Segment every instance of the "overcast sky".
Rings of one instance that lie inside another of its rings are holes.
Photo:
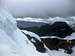
[[[62,16],[62,17],[64,16],[68,17],[66,16],[71,16],[75,14],[74,10],[75,6],[74,5],[75,1],[74,3],[75,0],[5,0],[7,3],[9,11],[15,16],[18,17],[31,17],[29,16],[34,17],[49,17]]]

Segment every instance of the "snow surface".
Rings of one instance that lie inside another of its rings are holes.
[[[10,15],[11,14],[6,11],[2,9],[1,11],[0,9],[0,56],[50,56],[46,53],[41,53],[37,52],[35,48],[31,42],[30,44],[30,42],[25,35],[21,33],[21,31],[17,28],[16,24],[17,26],[15,18],[14,18]]]
[[[34,37],[40,41],[41,41],[39,36],[36,34],[32,32],[25,30],[20,30],[26,34],[30,35],[30,36]]]
[[[63,39],[71,40],[75,39],[75,32],[73,33],[69,36],[68,36]]]

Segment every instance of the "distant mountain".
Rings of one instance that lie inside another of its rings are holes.
[[[40,22],[36,22],[24,21],[17,21],[17,25],[19,28],[23,28],[32,27],[40,27],[47,24],[47,23]]]
[[[36,22],[24,21],[17,21],[17,27],[23,30],[26,30],[31,31],[37,34],[38,34],[38,31],[40,27],[44,25],[49,25],[46,23],[40,22]]]

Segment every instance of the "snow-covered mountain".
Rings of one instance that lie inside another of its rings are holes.
[[[49,24],[49,25],[54,23],[57,22],[66,22],[74,31],[75,29],[75,16],[70,17],[65,18],[59,17],[52,17],[54,18],[50,17],[45,19],[41,18],[29,18],[31,17],[23,18],[17,18],[16,20],[18,24],[16,25],[20,28],[24,28],[31,27],[40,27],[44,25]]]
[[[2,9],[0,11],[0,56],[68,56],[68,54],[67,54],[62,51],[53,51],[49,50],[45,53],[41,53],[36,50],[34,45],[27,39],[27,35],[26,37],[17,27],[17,24],[15,18],[12,17],[11,14],[6,11]],[[30,33],[30,35],[37,37],[37,35],[32,33],[32,32],[28,32],[27,30],[27,33],[24,29],[25,33],[29,34]]]
[[[75,21],[75,17],[69,17],[69,18],[61,18],[62,17],[48,18],[48,19],[41,19],[41,18],[18,18],[17,21],[20,21],[20,22],[26,22],[27,23],[28,22],[28,25],[29,23],[31,24],[28,26],[33,27],[37,25],[40,23],[42,24],[43,23],[43,24],[53,24],[54,22],[66,22],[69,26],[72,27],[73,29],[75,29],[75,22],[74,22]],[[66,39],[66,40],[72,40],[72,39],[75,39],[74,35],[75,36],[75,33],[72,33],[70,36],[68,36],[63,39]],[[56,53],[55,55],[57,54],[57,56],[62,56],[59,54],[58,53],[60,53],[60,51],[55,51],[54,52],[49,50],[48,53],[49,53],[49,55],[51,55],[52,56],[54,53]],[[75,50],[74,48],[75,48],[74,46],[72,49],[73,49],[73,53],[71,54],[71,56],[74,56],[74,54],[75,52],[74,51]],[[49,53],[49,51],[52,52],[52,53]],[[34,25],[34,26],[31,26],[31,25]],[[36,24],[37,22],[38,24]],[[23,30],[23,31],[26,32]],[[63,50],[62,51],[63,52]],[[57,53],[57,52],[59,52]],[[33,22],[34,22],[34,23]],[[33,23],[33,24],[32,23]],[[34,24],[35,24],[35,25]],[[41,25],[42,26],[42,25]],[[53,54],[52,53],[53,53]],[[66,56],[67,56],[67,55]]]

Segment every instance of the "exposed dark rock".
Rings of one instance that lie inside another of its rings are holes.
[[[30,41],[32,43],[33,43],[34,47],[35,45],[36,50],[42,53],[45,53],[46,51],[46,47],[45,49],[44,45],[42,41],[40,41],[34,37],[30,36],[31,35],[26,34],[23,32],[27,37]],[[33,38],[33,41],[32,40]]]
[[[41,27],[40,28],[38,34],[38,35],[43,36],[57,36],[61,38],[63,38],[73,33],[75,31],[73,30],[72,29],[66,22],[55,22],[54,24],[50,25],[45,25]]]
[[[46,52],[46,47],[49,48],[50,50],[56,50],[59,51],[59,49],[63,49],[65,53],[67,53],[67,54],[72,54],[73,53],[73,50],[72,49],[75,46],[75,39],[67,41],[67,40],[65,40],[62,38],[61,40],[60,38],[40,38],[42,40],[40,41],[36,37],[30,36],[31,35],[25,34],[23,31],[24,34],[26,35],[29,40],[35,47],[37,51],[41,52],[41,53],[45,53]],[[45,47],[45,46],[47,46]],[[33,39],[33,40],[32,40]],[[45,46],[44,45],[45,45]]]
[[[51,25],[47,24],[42,25],[39,27],[35,26],[31,27],[28,27],[24,28],[25,26],[22,28],[21,26],[20,29],[31,31],[39,35],[40,36],[56,36],[60,38],[39,38],[42,40],[40,41],[34,37],[31,36],[26,34],[23,32],[27,37],[30,41],[31,42],[31,44],[32,42],[35,47],[37,51],[44,53],[46,52],[46,48],[45,48],[44,44],[51,50],[57,50],[58,51],[60,49],[64,49],[65,51],[65,53],[69,54],[73,53],[73,50],[72,49],[75,45],[75,40],[69,40],[69,42],[66,42],[68,41],[63,39],[64,38],[69,35],[73,33],[74,31],[75,33],[74,29],[73,31],[72,28],[65,22],[55,22],[55,23]],[[34,41],[32,41],[33,38]],[[62,39],[58,39],[61,38],[62,38]]]
[[[69,54],[73,53],[73,50],[72,49],[75,45],[75,40],[70,40],[68,41],[63,39],[53,38],[41,38],[41,39],[46,46],[51,50],[57,50],[58,51],[60,49],[64,49],[65,51],[65,53]]]
[[[38,28],[44,25],[46,25],[46,23],[40,22],[36,22],[24,21],[17,21],[17,27],[21,29],[32,27],[38,27]]]
[[[39,35],[40,36],[57,36],[63,38],[73,33],[74,31],[75,33],[74,29],[73,31],[72,28],[65,22],[55,22],[54,24],[50,25],[45,23],[37,22],[31,22],[21,21],[17,21],[18,25],[17,26],[22,30],[27,30],[35,33]]]

